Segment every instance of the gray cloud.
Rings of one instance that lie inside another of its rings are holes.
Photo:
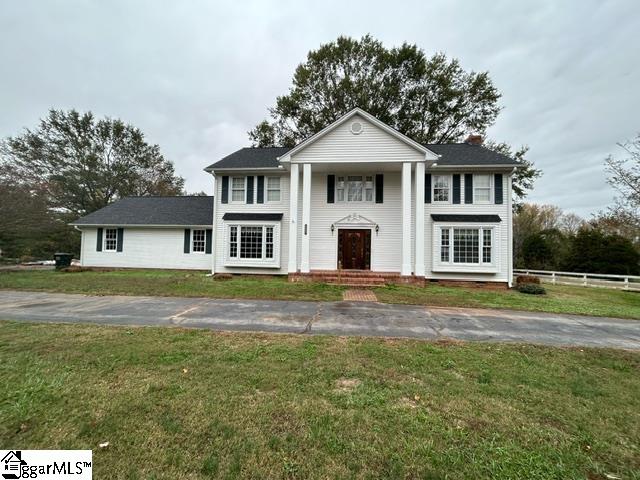
[[[49,108],[75,108],[121,118],[141,128],[176,165],[191,191],[211,191],[211,180],[201,168],[248,143],[246,132],[265,116],[277,95],[288,91],[293,70],[309,50],[342,34],[359,36],[368,32],[391,46],[406,41],[418,44],[429,54],[440,50],[460,59],[466,69],[488,70],[502,94],[503,113],[489,133],[493,139],[531,146],[530,156],[545,173],[530,197],[532,201],[555,204],[584,216],[610,205],[615,192],[607,185],[602,161],[607,154],[616,152],[615,142],[633,137],[640,129],[640,96],[637,92],[640,81],[640,3],[632,1],[439,1],[383,2],[378,0],[307,2],[243,2],[75,1],[53,2],[24,0],[0,3],[0,136],[17,134],[23,127],[34,126]]]

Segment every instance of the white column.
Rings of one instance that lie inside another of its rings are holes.
[[[310,211],[312,171],[311,164],[304,164],[303,167],[302,206],[302,223],[301,227],[302,231],[301,260],[301,272],[308,273],[310,270],[309,258],[310,254]]]
[[[298,164],[291,163],[290,180],[290,189],[289,193],[290,199],[290,209],[289,214],[290,218],[289,229],[289,243],[288,266],[288,272],[293,273],[297,272],[297,229],[298,207],[298,195],[299,173]]]
[[[401,193],[402,199],[402,256],[401,275],[411,275],[412,270],[411,261],[411,163],[405,161],[402,165]]]
[[[415,210],[415,267],[414,271],[416,276],[425,276],[425,242],[424,233],[425,211],[424,205],[425,173],[425,165],[422,161],[416,164],[415,183],[415,197],[416,201]]]
[[[217,230],[217,224],[216,219],[217,211],[216,202],[220,197],[217,192],[218,184],[217,179],[215,175],[213,175],[213,190],[214,194],[213,203],[212,234],[211,274],[213,276],[216,272],[216,246],[219,236]]]

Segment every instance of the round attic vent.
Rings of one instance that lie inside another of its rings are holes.
[[[363,132],[363,127],[362,123],[356,121],[352,123],[350,129],[352,134],[357,135]]]

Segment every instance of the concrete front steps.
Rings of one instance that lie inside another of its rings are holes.
[[[372,287],[383,286],[387,284],[398,283],[424,284],[424,278],[409,276],[402,276],[398,273],[392,272],[375,272],[363,270],[313,270],[308,273],[301,273],[289,274],[289,281],[294,282],[320,282],[335,285],[339,285],[357,287]]]

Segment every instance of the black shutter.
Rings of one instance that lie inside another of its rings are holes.
[[[226,204],[228,203],[229,189],[229,177],[227,176],[223,176],[222,179],[221,203]],[[184,252],[187,253],[189,252]]]
[[[256,203],[260,204],[264,203],[264,183],[265,177],[263,176],[257,176],[257,196]]]
[[[464,189],[465,187],[465,204],[472,204],[473,202],[473,175],[471,174],[465,174],[464,178],[465,184]]]
[[[212,229],[207,229],[206,232],[206,254],[211,254],[212,252]]]
[[[184,232],[184,253],[188,254],[189,252],[190,254],[190,229],[185,229]]]
[[[375,179],[375,187],[376,191],[375,196],[375,203],[383,203],[383,199],[384,195],[383,193],[384,185],[384,178],[383,174],[376,174]]]
[[[123,233],[124,229],[122,228],[118,228],[117,231],[117,249],[116,247],[117,252],[122,252],[123,250]]]
[[[335,175],[327,175],[327,203],[335,203]]]
[[[98,228],[97,231],[97,238],[96,251],[100,252],[101,250],[102,252],[103,238],[103,228]]]
[[[249,204],[253,204],[254,188],[254,178],[253,176],[249,176],[248,175],[246,184],[247,186],[246,203]]]
[[[453,198],[452,200],[453,204],[460,204],[461,202],[461,179],[460,174],[454,174],[453,177],[453,184],[452,188],[453,192],[452,194]]]
[[[495,174],[494,179],[494,196],[495,204],[503,204],[503,174]]]
[[[432,178],[431,174],[425,174],[425,184],[424,199],[424,203],[431,203],[431,190]]]

